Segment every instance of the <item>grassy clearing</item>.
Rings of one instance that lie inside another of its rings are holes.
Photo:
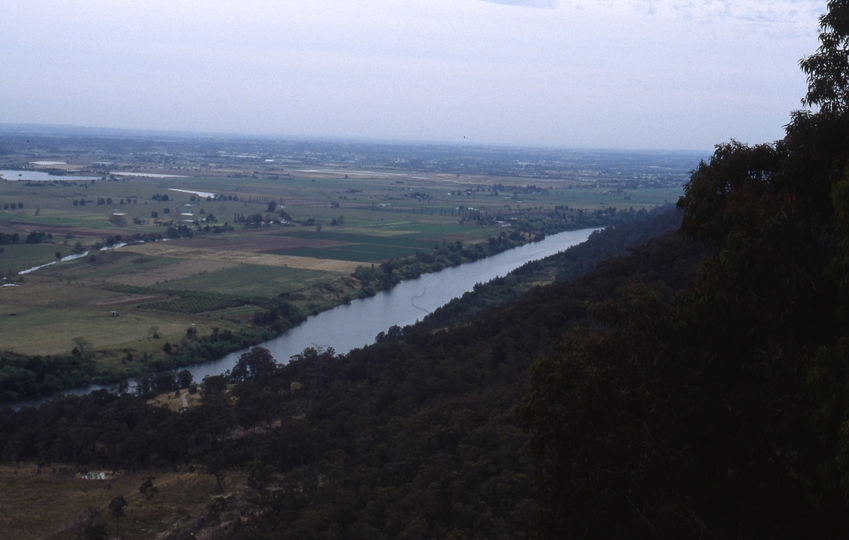
[[[183,388],[175,391],[158,395],[154,398],[148,401],[148,404],[155,406],[164,406],[175,412],[179,412],[183,408],[183,400],[184,398],[187,408],[192,408],[200,405],[202,401],[199,391],[193,394],[188,392],[188,388]]]
[[[339,272],[329,272],[292,268],[243,264],[214,272],[203,272],[192,277],[168,281],[153,288],[160,290],[191,290],[212,291],[243,296],[261,296],[270,298],[284,292],[290,292],[314,285],[331,281],[347,274]]]
[[[76,540],[76,528],[88,524],[89,508],[95,509],[99,514],[94,523],[105,525],[110,537],[115,536],[115,523],[108,509],[109,502],[120,494],[126,499],[125,516],[120,523],[121,538],[128,540],[153,539],[167,532],[186,527],[204,514],[216,495],[214,477],[198,472],[140,471],[133,473],[119,472],[107,480],[85,480],[71,467],[45,467],[39,475],[35,464],[23,463],[17,469],[10,465],[0,466],[0,528],[4,540]],[[244,473],[230,472],[224,482],[228,493],[240,494],[246,490]],[[153,485],[158,491],[149,501],[139,491],[139,487],[148,477],[154,477]]]

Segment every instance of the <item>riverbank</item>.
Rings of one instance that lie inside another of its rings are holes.
[[[532,227],[527,224],[483,242],[473,244],[443,243],[430,251],[376,265],[359,267],[352,275],[338,279],[332,283],[313,286],[301,291],[282,294],[264,303],[264,309],[255,309],[251,322],[236,329],[213,327],[209,334],[202,335],[193,327],[186,328],[185,335],[178,340],[162,340],[155,351],[134,356],[130,351],[118,362],[103,364],[97,359],[104,352],[87,350],[82,345],[70,355],[36,356],[5,353],[0,361],[0,402],[10,402],[41,397],[91,384],[113,385],[129,378],[153,378],[156,373],[176,370],[223,358],[261,343],[267,342],[297,327],[310,317],[390,290],[403,281],[488,258],[515,248],[544,240],[545,234],[555,223],[538,223]],[[376,334],[402,321],[394,320],[357,333],[357,347],[371,342]],[[614,213],[593,215],[579,223],[603,219],[609,223],[629,223],[640,214]],[[142,296],[163,291],[124,286],[120,290]],[[154,307],[179,310],[180,303],[173,301],[158,306],[141,304],[136,308],[142,310]],[[173,291],[179,300],[186,300],[186,291]],[[196,369],[195,380],[200,380],[205,372]],[[294,354],[312,344],[314,340],[305,342]],[[473,277],[472,286],[483,279]],[[420,318],[425,312],[415,312]],[[337,328],[338,322],[328,327]]]

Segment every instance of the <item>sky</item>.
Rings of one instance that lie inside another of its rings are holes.
[[[806,91],[806,80],[797,63],[818,48],[818,17],[827,9],[825,0],[319,0],[1,0],[0,11],[0,122],[273,136],[284,138],[327,138],[496,145],[618,149],[705,150],[732,139],[751,144],[777,140]]]

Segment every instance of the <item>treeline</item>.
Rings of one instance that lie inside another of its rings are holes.
[[[70,355],[60,356],[35,356],[17,355],[7,352],[0,354],[0,400],[6,401],[36,397],[40,395],[48,395],[66,388],[82,387],[99,382],[96,364],[92,359],[74,357]]]
[[[53,238],[52,234],[39,231],[32,231],[24,238],[23,243],[28,244],[38,244],[47,239],[51,239]],[[18,244],[22,242],[19,233],[0,233],[0,245]]]

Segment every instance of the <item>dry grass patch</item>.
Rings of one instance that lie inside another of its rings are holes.
[[[160,394],[146,403],[155,406],[165,406],[173,411],[178,412],[184,408],[191,408],[201,405],[201,397],[199,393],[192,394],[186,389],[180,389],[171,393]]]
[[[186,527],[205,514],[215,495],[215,481],[212,476],[198,472],[142,471],[134,473],[119,472],[107,480],[85,480],[70,466],[57,466],[43,469],[40,475],[35,464],[24,463],[17,469],[10,465],[0,466],[0,528],[3,540],[72,540],[77,538],[75,527],[85,526],[89,517],[88,509],[93,508],[101,513],[96,522],[105,525],[112,538],[115,533],[115,522],[111,518],[108,508],[109,502],[120,494],[126,499],[125,516],[120,522],[121,536],[124,540],[153,539]],[[244,492],[244,475],[233,473],[228,475],[225,485],[229,491]],[[154,477],[153,484],[157,491],[152,497],[146,498],[138,490],[148,477]]]

